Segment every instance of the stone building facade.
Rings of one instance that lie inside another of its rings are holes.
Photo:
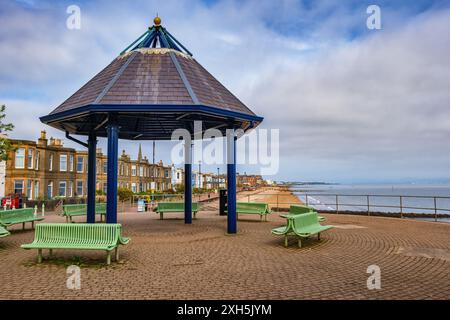
[[[2,196],[20,193],[33,200],[40,199],[50,199],[56,197],[85,197],[87,192],[87,166],[88,156],[87,152],[64,147],[61,140],[52,138],[47,139],[45,131],[42,131],[37,143],[33,141],[11,139],[16,150],[10,153],[9,160],[4,163],[4,176],[1,180],[5,187],[0,189],[5,194],[0,194]],[[141,148],[137,160],[133,160],[123,151],[119,159],[118,186],[130,189],[134,192],[161,191],[172,189],[171,176],[172,167],[163,165],[162,161],[155,164],[150,163],[146,157],[142,157]],[[107,158],[99,148],[97,154],[97,190],[106,191],[107,171]]]

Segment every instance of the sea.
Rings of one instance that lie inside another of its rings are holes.
[[[346,184],[292,184],[291,189],[298,198],[303,202],[319,210],[336,210],[337,207],[341,211],[367,211],[368,209],[372,212],[399,213],[401,205],[403,213],[416,213],[427,214],[431,218],[423,218],[427,220],[434,220],[435,213],[450,215],[450,184],[359,184],[350,185]],[[450,218],[440,218],[439,221],[443,221],[450,222]]]

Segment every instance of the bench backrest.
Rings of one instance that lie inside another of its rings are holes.
[[[301,205],[291,205],[290,207],[289,214],[302,214],[312,212],[316,212],[315,209],[307,206]]]
[[[316,212],[310,212],[308,213],[301,214],[294,218],[293,225],[294,223],[293,228],[295,229],[303,227],[313,226],[319,224],[318,220],[318,216]]]
[[[157,206],[157,207],[159,211],[164,210],[175,210],[184,211],[184,202],[159,202]],[[198,203],[196,202],[192,202],[192,208],[194,211],[198,211]]]
[[[269,210],[268,205],[267,203],[257,202],[237,202],[237,211],[242,210],[252,210],[263,213],[267,213]]]
[[[32,208],[25,208],[23,209],[18,209],[12,210],[0,211],[0,221],[18,221],[22,219],[34,218],[34,209]]]
[[[68,205],[63,205],[63,209],[66,214],[83,212],[87,212],[87,204],[70,204]],[[106,213],[106,203],[96,203],[95,206],[95,211],[97,214],[100,213]]]
[[[67,243],[81,243],[91,245],[116,245],[121,234],[121,224],[88,224],[84,223],[72,224],[65,223],[61,224],[51,223],[36,224],[35,241],[37,242],[66,244]]]
[[[87,210],[87,205],[85,204],[70,204],[66,205],[63,205],[63,210],[65,214],[76,213],[82,212],[86,212]]]
[[[96,213],[98,214],[102,213],[106,213],[106,203],[96,203],[95,210]]]

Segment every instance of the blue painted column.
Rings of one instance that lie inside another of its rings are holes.
[[[118,146],[119,128],[117,124],[112,122],[108,124],[107,130],[108,142],[107,177],[107,214],[106,219],[107,223],[117,223],[117,194],[118,172]]]
[[[97,141],[95,133],[90,133],[88,140],[88,166],[87,189],[87,223],[95,223],[95,211],[96,189],[96,157]]]
[[[185,164],[184,173],[185,183],[184,198],[185,220],[185,224],[192,224],[192,146],[190,140],[185,140]]]
[[[227,219],[227,230],[228,234],[237,234],[237,224],[236,201],[236,139],[234,129],[229,129],[231,130],[227,130],[227,182],[227,210],[228,214]]]

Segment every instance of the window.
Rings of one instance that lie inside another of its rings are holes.
[[[83,172],[84,164],[84,157],[79,156],[78,158],[77,156],[77,171],[78,173],[82,173]]]
[[[107,184],[105,181],[103,184],[103,191],[106,195],[107,191]]]
[[[53,198],[53,183],[54,182],[50,181],[47,187],[47,195],[49,199]]]
[[[35,199],[38,199],[39,195],[39,181],[35,181],[34,184],[34,195]]]
[[[20,148],[16,150],[15,159],[15,168],[23,169],[25,166],[25,162],[24,164],[25,158],[25,150],[24,148]]]
[[[53,169],[53,154],[50,154],[49,159],[49,171],[52,171]]]
[[[38,151],[36,151],[35,164],[35,170],[39,170],[39,164],[40,156],[40,152]]]
[[[67,155],[65,154],[61,154],[60,157],[60,171],[63,172],[67,171]]]
[[[132,176],[136,176],[136,165],[132,165]]]
[[[32,199],[32,180],[27,180],[27,184],[26,195],[27,199],[30,200]]]
[[[169,170],[165,170],[165,178],[169,178]]]
[[[68,184],[68,197],[73,197],[73,181],[69,181]]]
[[[66,197],[66,181],[60,181],[59,186],[59,194],[57,194],[61,197]]]
[[[77,181],[77,183],[76,188],[77,188],[76,192],[78,196],[83,196],[83,181]]]
[[[70,172],[73,172],[74,168],[74,157],[75,156],[71,155],[69,157],[69,168]]]
[[[106,174],[107,174],[107,161],[104,161],[103,164],[103,173]]]
[[[23,189],[24,185],[23,184],[23,180],[15,180],[14,185],[14,193],[17,193],[21,194],[23,193]]]
[[[141,165],[139,168],[139,176],[142,177],[143,177],[144,173],[144,169]]]
[[[32,149],[28,149],[28,169],[33,169],[33,162],[34,150]]]
[[[126,176],[129,176],[129,167],[130,166],[126,165]]]
[[[136,193],[136,183],[132,183],[131,185],[131,189],[133,193]]]

